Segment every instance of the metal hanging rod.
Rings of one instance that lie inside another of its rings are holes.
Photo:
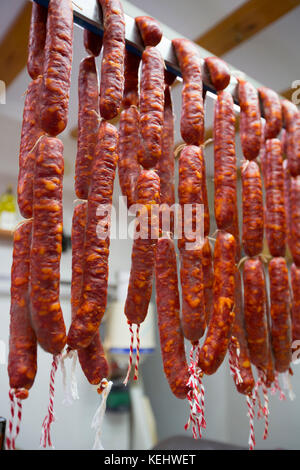
[[[97,0],[73,0],[74,23],[99,35],[103,36],[103,21],[101,8]],[[126,33],[125,31],[126,48],[132,52],[140,56],[144,50],[144,46],[136,24],[134,18],[125,13]],[[181,74],[178,62],[174,52],[171,40],[163,36],[160,43],[156,46],[160,51],[165,62],[166,68],[176,76],[181,78]],[[231,78],[230,83],[227,88],[231,93],[234,99],[235,104],[238,106],[237,89],[237,75],[241,76],[251,83],[257,88],[262,85],[252,78],[242,72],[237,70],[228,63],[231,73]],[[212,55],[211,53],[195,44],[196,47],[202,60],[202,77],[204,89],[209,92],[210,96],[215,98],[216,92],[211,83],[208,75],[204,66],[204,58]],[[31,0],[47,8],[50,0]],[[172,31],[174,37],[182,37],[179,33]],[[140,15],[145,12],[139,11]],[[239,109],[237,106],[237,112]]]

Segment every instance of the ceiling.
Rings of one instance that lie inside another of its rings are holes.
[[[278,91],[289,87],[292,81],[300,79],[300,57],[299,38],[300,6],[296,8],[262,31],[249,40],[236,47],[222,57],[236,68],[242,70],[262,83],[271,87]],[[136,11],[134,7],[138,7],[176,31],[180,34],[194,40],[245,2],[238,0],[212,0],[208,1],[198,0],[133,0],[129,3],[124,1],[125,10],[129,14],[134,15]],[[7,89],[6,104],[0,106],[1,152],[0,175],[0,193],[8,182],[15,184],[17,179],[18,155],[19,140],[24,100],[24,93],[29,82],[28,72],[24,69]],[[70,227],[71,217],[71,206],[74,198],[73,185],[73,172],[76,153],[76,141],[70,137],[70,130],[77,126],[77,81],[79,64],[85,53],[82,43],[83,31],[76,25],[74,36],[74,53],[68,129],[62,135],[65,147],[66,174],[64,183],[66,204],[67,210],[65,219],[66,225]],[[0,41],[26,2],[26,0],[2,0],[0,4]],[[180,87],[176,87],[173,93],[174,105],[176,120],[176,136],[175,141],[180,142],[179,125],[180,101]],[[211,126],[212,112],[212,100],[208,100],[206,123],[207,127]],[[212,153],[208,150],[208,172],[212,173]],[[165,35],[172,34],[165,27]]]

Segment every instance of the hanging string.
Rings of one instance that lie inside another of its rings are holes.
[[[14,435],[12,437],[12,449],[16,450],[15,449],[15,442],[20,432],[20,429],[22,417],[22,400],[19,398],[18,397],[16,401],[17,407],[17,421]]]
[[[266,384],[266,375],[264,371],[260,370],[258,372],[260,379],[260,383],[262,388],[264,399],[264,404],[262,412],[265,418],[265,426],[264,430],[263,439],[266,440],[268,436],[269,418],[269,403],[268,390]]]
[[[64,352],[61,356],[60,362],[62,375],[62,380],[64,393],[64,397],[63,404],[70,405],[76,400],[79,399],[77,384],[76,375],[77,352],[76,350],[69,349]],[[71,371],[70,386],[70,390],[68,389],[67,378],[67,374],[66,370],[65,361],[68,358],[72,359]]]
[[[249,445],[249,450],[254,450],[255,444],[256,444],[255,440],[254,423],[254,410],[253,401],[250,396],[247,396],[248,416],[249,416],[250,430],[248,443]]]
[[[190,413],[188,421],[184,427],[186,431],[192,423],[192,430],[194,439],[201,438],[202,434],[201,428],[206,429],[205,412],[205,390],[202,381],[202,374],[201,370],[197,366],[199,350],[199,343],[194,343],[190,351],[190,359],[189,370],[190,376],[187,385],[189,389],[187,396],[190,408]],[[196,356],[194,360],[194,355]]]
[[[129,357],[127,374],[125,379],[123,383],[126,386],[129,380],[130,375],[132,366],[133,358],[133,350],[134,334],[133,330],[132,323],[128,321],[129,329],[131,337],[130,344],[130,348]]]
[[[139,334],[140,330],[140,324],[138,324],[136,330],[136,342],[137,340],[136,349],[136,357],[135,366],[134,379],[135,381],[138,380],[139,363],[140,359],[140,338]]]
[[[292,384],[290,378],[289,371],[287,371],[282,374],[283,384],[283,388],[288,391],[288,394],[291,401],[293,401],[294,400],[296,396],[294,392],[293,391]]]
[[[11,450],[13,449],[12,444],[14,442],[13,437],[13,429],[15,410],[14,392],[14,388],[9,390],[10,408],[10,419],[8,425],[8,433],[6,439],[6,448],[7,450]]]
[[[97,388],[98,393],[102,394],[102,400],[99,406],[96,411],[91,424],[92,429],[95,429],[95,439],[93,447],[93,450],[104,450],[101,441],[101,435],[103,419],[105,414],[106,408],[107,399],[112,387],[113,383],[112,381],[107,381],[107,379],[103,379],[100,383],[98,390]]]
[[[281,388],[279,382],[279,376],[278,372],[275,372],[275,377],[274,384],[271,390],[271,394],[274,395],[275,395],[278,390],[279,393],[279,400],[286,400],[286,398],[285,394]]]
[[[71,373],[71,395],[73,400],[79,400],[79,396],[77,383],[76,376],[76,368],[78,356],[78,354],[76,350],[71,350],[69,353],[69,354],[72,358]]]
[[[50,375],[49,398],[49,402],[47,415],[45,417],[42,426],[42,430],[40,442],[40,446],[47,448],[47,442],[50,447],[54,448],[51,439],[51,426],[55,419],[54,410],[54,404],[55,382],[55,377],[59,362],[61,358],[60,354],[53,356],[52,365]]]

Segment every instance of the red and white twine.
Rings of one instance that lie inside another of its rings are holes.
[[[20,432],[20,428],[22,417],[22,400],[19,398],[17,398],[15,389],[10,389],[9,393],[10,405],[11,417],[9,421],[8,428],[8,434],[6,438],[6,450],[15,450],[15,445],[16,439]],[[15,409],[15,405],[17,405],[17,411],[16,415],[17,417],[17,421],[14,430]]]
[[[275,392],[279,392],[279,400],[286,400],[286,398],[285,394],[281,388],[279,382],[279,375],[277,371],[275,374],[275,378],[273,388],[272,386],[271,393],[273,395],[277,393]]]
[[[134,351],[133,347],[134,341],[134,333],[132,323],[128,321],[129,329],[131,338],[130,343],[129,358],[128,363],[128,367],[126,376],[123,382],[125,386],[126,385],[127,385],[130,377],[133,361],[133,355]],[[140,359],[140,326],[138,323],[136,330],[136,357],[134,375],[134,380],[138,380],[139,363]]]
[[[253,399],[249,396],[247,396],[248,416],[249,416],[250,430],[248,443],[249,445],[249,450],[254,450],[255,444],[256,444],[255,440],[254,423],[254,410]]]
[[[46,448],[47,444],[54,449],[51,439],[51,424],[55,421],[54,408],[54,404],[55,382],[55,377],[59,362],[61,358],[61,355],[54,355],[53,358],[51,370],[50,375],[49,398],[48,410],[47,414],[44,419],[42,426],[42,430],[40,442],[40,446]]]
[[[202,374],[200,368],[197,367],[197,363],[199,351],[199,344],[193,344],[190,353],[190,359],[189,370],[190,376],[187,385],[189,389],[187,396],[190,408],[190,413],[188,421],[185,426],[185,430],[187,430],[192,422],[192,428],[193,436],[195,439],[202,437],[202,433],[201,429],[206,429],[205,412],[205,391],[201,376]],[[194,354],[196,355],[194,360]]]

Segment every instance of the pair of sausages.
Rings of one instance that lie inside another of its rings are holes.
[[[156,256],[156,298],[160,339],[164,370],[172,392],[179,398],[185,398],[188,391],[187,383],[189,378],[184,347],[184,338],[179,315],[180,306],[178,289],[177,268],[174,242],[166,237],[158,240]],[[203,345],[199,352],[198,365],[205,374],[214,374],[223,361],[229,344],[234,316],[233,310],[234,304],[235,280],[235,252],[236,244],[233,236],[223,231],[219,231],[216,240],[214,259],[213,311],[209,323],[208,331]]]

